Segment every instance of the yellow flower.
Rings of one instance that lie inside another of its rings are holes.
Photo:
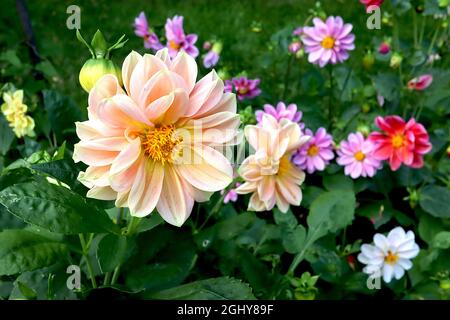
[[[33,132],[35,124],[34,121],[30,116],[26,115],[27,110],[27,106],[23,102],[23,90],[17,90],[13,92],[4,92],[3,97],[4,102],[1,107],[2,112],[9,123],[15,134],[18,138],[22,137],[26,135],[31,136],[35,133]]]

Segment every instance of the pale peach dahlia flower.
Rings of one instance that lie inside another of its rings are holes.
[[[302,198],[302,192],[299,186],[303,183],[305,176],[304,172],[291,163],[290,159],[293,153],[302,145],[308,141],[311,137],[303,135],[298,124],[284,118],[278,122],[273,116],[264,113],[260,125],[256,126],[250,125],[245,127],[245,136],[250,145],[255,149],[255,154],[251,155],[245,159],[239,169],[239,173],[245,182],[236,189],[237,193],[242,194],[253,193],[250,199],[248,210],[259,211],[271,210],[276,204],[280,211],[285,212],[289,209],[289,205],[300,205]]]
[[[239,117],[236,113],[235,94],[224,93],[224,84],[213,70],[196,83],[197,67],[195,60],[182,51],[172,60],[165,48],[154,55],[146,54],[142,56],[132,51],[123,63],[122,74],[125,91],[120,87],[117,78],[112,75],[106,75],[99,80],[89,94],[88,121],[76,123],[77,133],[81,141],[75,145],[73,160],[83,162],[89,166],[86,171],[80,173],[79,180],[89,188],[88,197],[105,200],[115,200],[116,207],[128,207],[132,216],[142,217],[150,214],[155,208],[168,223],[181,226],[189,216],[195,201],[207,201],[211,193],[223,189],[231,183],[233,172],[230,161],[216,148],[233,140],[239,125]]]

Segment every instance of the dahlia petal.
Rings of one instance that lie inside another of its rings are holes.
[[[169,69],[174,72],[180,75],[184,80],[189,93],[192,91],[195,85],[198,71],[197,69],[197,65],[193,57],[189,55],[182,51],[176,57],[173,61]]]
[[[132,51],[125,59],[122,66],[122,78],[124,86],[128,94],[130,94],[130,79],[133,72],[133,71],[138,63],[138,62],[142,60],[142,56],[138,53],[134,51]]]
[[[117,193],[108,186],[103,186],[105,187],[94,187],[87,192],[86,197],[101,200],[105,200],[109,201],[111,200],[115,200],[117,196]]]

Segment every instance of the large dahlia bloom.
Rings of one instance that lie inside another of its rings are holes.
[[[427,131],[421,124],[416,122],[413,117],[406,123],[401,117],[394,115],[383,118],[379,116],[374,120],[376,124],[383,132],[374,132],[370,134],[369,139],[376,144],[376,149],[373,156],[379,160],[388,160],[391,168],[394,171],[398,169],[402,163],[413,168],[419,168],[423,166],[423,155],[429,152],[432,148]]]
[[[88,197],[105,200],[115,200],[116,207],[129,207],[131,215],[141,217],[148,215],[156,208],[162,217],[170,224],[181,226],[190,214],[195,201],[206,201],[212,192],[222,190],[232,182],[233,170],[229,162],[217,148],[234,139],[239,123],[239,117],[236,113],[235,94],[223,93],[223,82],[213,70],[196,83],[197,67],[195,60],[184,52],[180,53],[171,61],[166,48],[153,55],[147,54],[142,56],[135,52],[130,53],[123,63],[122,74],[125,91],[120,87],[116,76],[106,75],[99,80],[89,94],[88,121],[76,123],[78,135],[81,141],[75,145],[74,160],[83,162],[90,167],[79,175],[79,180],[89,187]]]
[[[337,17],[329,16],[325,22],[318,18],[313,18],[314,27],[304,27],[302,40],[305,45],[305,51],[309,54],[308,59],[309,63],[317,64],[321,67],[323,67],[329,63],[335,64],[347,60],[349,57],[348,51],[354,50],[355,46],[354,47],[355,36],[350,33],[353,27],[351,24],[344,24],[342,17]]]
[[[249,210],[258,211],[270,210],[276,205],[283,212],[287,211],[290,204],[295,205],[299,205],[302,199],[302,193],[300,187],[304,180],[305,176],[304,172],[299,169],[291,163],[290,158],[293,152],[299,147],[308,141],[310,137],[302,135],[300,128],[297,124],[285,118],[278,121],[270,115],[264,113],[261,126],[250,125],[245,127],[245,135],[247,140],[256,152],[252,155],[246,158],[239,169],[239,174],[246,181],[235,190],[239,194],[253,193],[250,199],[249,206]]]

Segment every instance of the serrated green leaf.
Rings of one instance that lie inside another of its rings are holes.
[[[119,229],[109,218],[106,212],[90,204],[81,196],[66,188],[55,185],[43,180],[38,183],[34,181],[16,184],[5,189],[0,192],[0,202],[10,212],[26,222],[54,232],[65,234],[92,233],[118,233]]]
[[[450,207],[448,203],[450,198],[450,190],[444,187],[433,185],[429,185],[424,188],[420,193],[420,204],[423,209],[430,214],[435,217],[442,218],[450,218]]]

